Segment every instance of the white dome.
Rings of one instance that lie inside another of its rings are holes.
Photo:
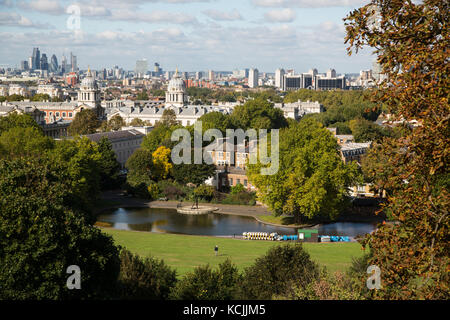
[[[81,85],[83,87],[86,89],[96,89],[98,88],[96,80],[94,78],[89,69],[87,76],[82,80]]]
[[[178,73],[176,73],[173,78],[169,81],[168,90],[170,92],[185,92],[186,88],[184,81],[178,76]]]

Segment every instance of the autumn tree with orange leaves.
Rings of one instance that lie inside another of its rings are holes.
[[[387,203],[383,208],[399,224],[382,226],[374,233],[366,237],[362,244],[370,246],[371,256],[369,263],[381,267],[382,288],[371,292],[373,299],[449,299],[449,214],[449,152],[450,148],[449,111],[449,24],[450,1],[446,0],[425,0],[421,1],[399,0],[372,0],[369,4],[353,11],[345,19],[349,55],[366,46],[374,48],[383,72],[388,78],[379,85],[377,96],[395,117],[406,121],[417,120],[420,125],[400,138],[384,138],[380,150],[386,159],[386,166],[380,167],[379,174],[385,178],[384,188],[390,189]]]

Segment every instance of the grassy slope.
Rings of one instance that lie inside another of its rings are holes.
[[[196,266],[209,263],[213,268],[228,258],[242,270],[253,263],[256,258],[264,254],[272,246],[279,244],[279,242],[242,240],[216,237],[183,235],[150,233],[109,229],[102,229],[105,233],[112,235],[116,243],[143,257],[151,255],[159,259],[163,259],[169,266],[176,268],[179,276],[193,270]],[[343,271],[350,266],[353,257],[361,256],[363,252],[358,243],[305,243],[304,246],[314,260],[332,272],[339,270]],[[219,255],[215,257],[214,248],[217,244],[219,248]]]

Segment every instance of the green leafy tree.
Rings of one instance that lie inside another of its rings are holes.
[[[98,150],[101,156],[99,169],[100,173],[100,183],[103,190],[107,189],[111,189],[118,186],[119,179],[120,165],[112,148],[112,145],[108,138],[104,137],[98,142]]]
[[[270,208],[274,215],[292,214],[296,223],[300,223],[305,220],[321,218],[328,219],[334,219],[347,203],[348,187],[354,183],[358,177],[356,164],[344,164],[339,155],[337,142],[330,132],[320,124],[312,120],[304,121],[280,131],[279,156],[279,169],[275,174],[269,175],[261,174],[261,168],[268,167],[260,163],[248,165],[247,174],[251,183],[258,189],[258,198]]]
[[[95,223],[95,217],[90,213],[93,208],[93,203],[99,198],[101,187],[101,178],[102,156],[98,149],[98,145],[85,137],[72,140],[62,140],[57,142],[54,149],[50,150],[49,155],[50,159],[56,163],[62,163],[65,167],[67,174],[71,177],[69,181],[71,182],[73,190],[72,194],[77,196],[72,200],[70,205],[82,208],[85,212],[89,212],[89,216],[85,219],[91,223]]]
[[[449,82],[448,44],[449,40],[449,2],[440,0],[408,1],[373,0],[368,4],[353,11],[345,18],[349,55],[366,45],[375,48],[379,63],[387,80],[381,83],[375,96],[397,120],[417,121],[421,124],[400,138],[384,138],[381,151],[387,160],[386,169],[380,167],[379,178],[387,177],[386,183],[392,191],[384,208],[399,224],[382,226],[366,238],[363,244],[370,246],[371,256],[368,263],[376,265],[381,269],[381,290],[371,290],[372,297],[382,299],[448,299],[449,293],[449,214],[450,201],[449,188],[449,159],[448,152],[450,143],[448,90]]]
[[[44,159],[22,159],[8,161],[0,159],[0,299],[14,300],[57,299],[107,299],[113,297],[119,271],[118,251],[111,238],[85,221],[86,213],[79,212],[67,203],[73,193],[72,178],[68,173],[64,164]],[[71,265],[80,266],[82,290],[69,290],[66,285],[69,275],[65,270]]]
[[[51,139],[43,135],[41,130],[39,130],[34,127],[23,128],[21,127],[16,127],[4,132],[0,135],[0,144],[3,148],[3,152],[0,157],[7,157],[11,158],[18,157],[37,157],[54,147],[54,141]]]
[[[245,130],[249,128],[256,129],[279,129],[287,126],[287,121],[284,117],[282,110],[273,107],[273,104],[263,99],[259,98],[247,101],[244,105],[236,106],[231,115],[232,122],[236,128],[241,128]]]
[[[238,299],[261,300],[268,300],[272,298],[289,292],[294,284],[303,287],[308,285],[319,277],[319,268],[317,264],[311,260],[310,256],[303,248],[301,244],[292,244],[271,247],[265,255],[259,258],[249,267],[245,270],[242,281],[239,286]]]
[[[175,126],[179,124],[179,121],[177,121],[177,117],[175,111],[172,109],[166,109],[168,108],[164,109],[160,122],[159,121],[157,125],[162,125],[170,127]]]
[[[6,116],[0,117],[0,134],[12,128],[18,128],[16,127],[25,128],[34,128],[42,133],[42,129],[30,115],[26,114],[11,113]]]
[[[177,142],[171,142],[171,136],[173,131],[180,128],[184,127],[180,125],[173,126],[169,126],[162,124],[157,124],[151,132],[144,137],[141,147],[150,151],[150,152],[154,152],[158,147],[163,146],[168,147],[166,148],[172,149]]]
[[[141,119],[139,118],[135,118],[130,122],[130,126],[137,127],[145,126],[145,122]]]
[[[142,91],[137,95],[136,99],[139,100],[148,100],[149,98],[149,97],[146,91],[142,90],[144,91]]]
[[[152,257],[148,257],[143,259],[138,256],[133,254],[126,249],[122,249],[120,253],[120,272],[118,280],[119,282],[119,295],[121,299],[167,300],[171,290],[177,283],[176,272],[166,265],[163,260],[158,260]]]
[[[34,101],[50,101],[52,100],[50,96],[47,94],[35,94],[32,98],[31,100]]]
[[[180,300],[230,300],[235,299],[242,278],[238,271],[237,267],[231,263],[228,259],[219,265],[218,270],[212,270],[209,265],[196,267],[193,272],[186,274],[177,284],[171,294],[171,299]]]
[[[69,126],[68,130],[69,136],[83,135],[95,133],[100,126],[100,122],[97,117],[96,113],[90,109],[84,109],[76,114],[74,119]]]
[[[127,183],[133,188],[142,196],[147,197],[148,195],[147,187],[152,183],[151,176],[152,176],[153,164],[152,152],[146,149],[141,148],[136,150],[130,157],[127,161],[125,166],[128,170],[127,179]]]
[[[111,130],[116,131],[120,130],[124,125],[125,127],[125,122],[123,118],[119,115],[118,114],[114,116],[108,121],[108,126]]]
[[[362,142],[379,140],[383,137],[384,133],[380,126],[370,121],[360,118],[349,121],[349,126],[352,131],[353,137],[354,135],[355,142]]]
[[[216,129],[220,130],[223,134],[226,134],[226,129],[233,129],[234,127],[231,120],[231,117],[220,112],[214,112],[209,112],[201,116],[198,120],[198,121],[202,121],[202,129],[203,133],[209,129]]]

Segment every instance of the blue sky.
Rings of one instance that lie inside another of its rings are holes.
[[[278,66],[303,72],[315,67],[322,73],[331,67],[339,73],[348,73],[371,68],[373,57],[368,49],[348,58],[344,42],[345,31],[342,19],[352,10],[365,4],[368,0],[133,0],[126,1],[114,0],[83,0],[75,1],[53,0],[0,0],[0,66],[18,66],[21,60],[27,60],[36,46],[50,58],[55,53],[60,61],[64,53],[67,57],[71,51],[77,56],[79,67],[84,69],[89,65],[94,69],[118,65],[126,69],[133,70],[137,59],[146,58],[151,66],[158,61],[165,70],[173,70],[177,67],[182,71],[213,70],[230,70],[255,67],[262,72],[273,72]],[[80,10],[80,29],[75,32],[67,26],[68,21],[74,21],[66,11],[71,4]]]

